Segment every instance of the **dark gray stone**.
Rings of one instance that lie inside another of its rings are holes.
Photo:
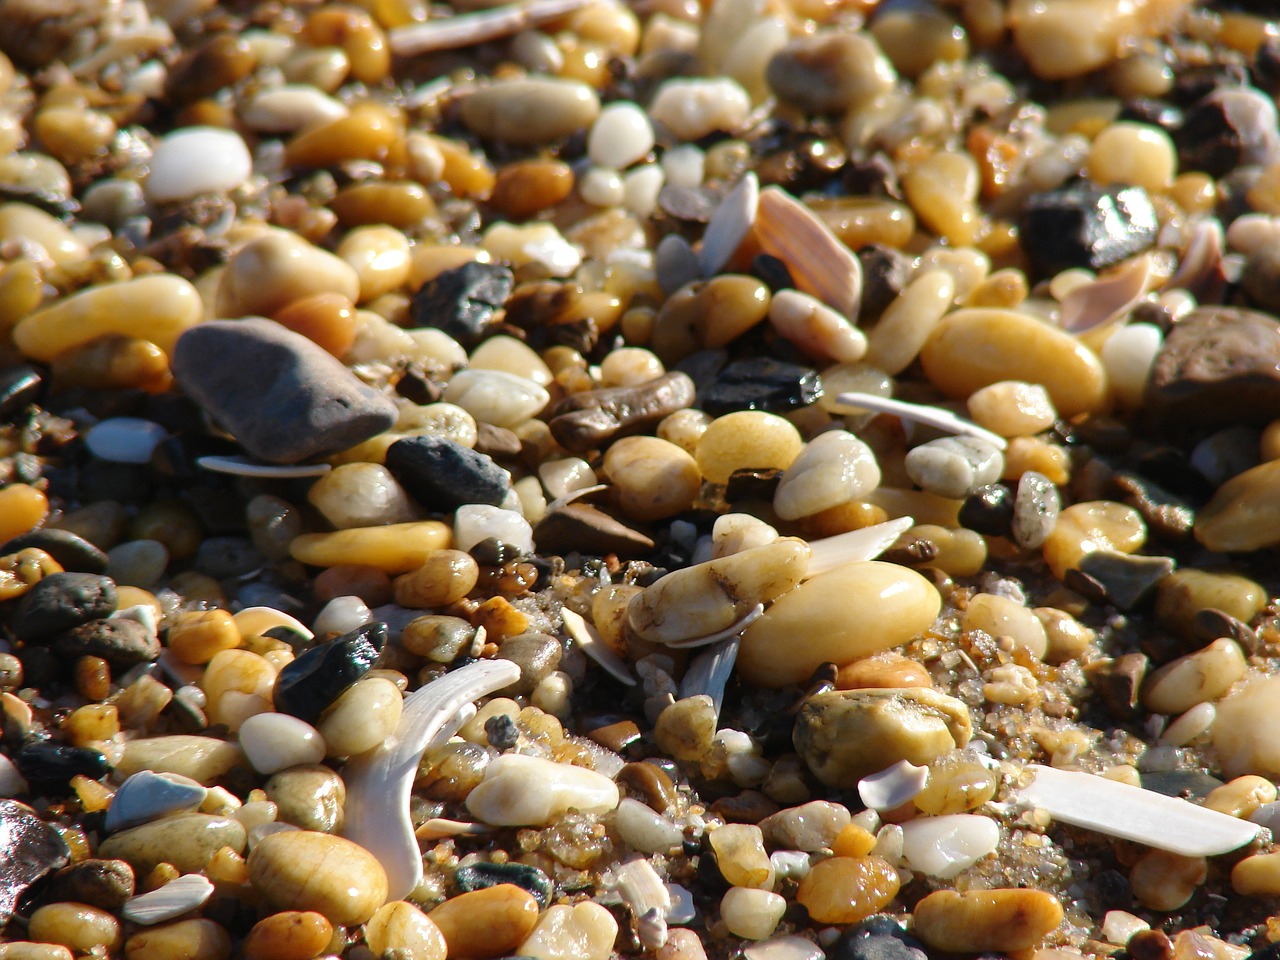
[[[4,926],[12,916],[18,900],[31,884],[46,874],[66,864],[70,855],[69,848],[58,832],[39,818],[26,806],[16,801],[0,799],[0,927]]]
[[[129,666],[154,660],[161,653],[161,645],[157,636],[138,621],[126,617],[93,620],[62,634],[54,642],[54,649],[61,656],[69,660],[83,656],[95,656],[118,666]]]
[[[740,410],[759,410],[779,414],[784,414],[814,403],[822,396],[823,390],[818,372],[812,368],[767,357],[755,357],[730,363],[722,370],[714,382],[698,399],[705,413],[717,416]]]
[[[359,381],[348,368],[312,341],[272,321],[257,317],[238,320],[217,320],[200,324],[183,333],[175,349],[172,366],[177,383],[256,458],[272,463],[289,464],[338,452],[387,430],[396,421],[396,408],[389,398]]]
[[[373,621],[335,639],[307,650],[280,670],[274,687],[273,696],[276,711],[297,717],[314,725],[324,710],[334,703],[343,692],[369,672],[386,643],[388,632],[387,623]]]
[[[0,546],[0,556],[10,554],[26,548],[42,549],[61,565],[65,571],[98,574],[106,572],[108,561],[107,554],[83,538],[69,531],[54,529],[39,529],[19,536]]]
[[[27,642],[39,641],[107,615],[116,609],[117,597],[114,581],[107,577],[93,574],[64,572],[50,575],[39,581],[22,597],[9,625],[17,639]]]
[[[415,294],[410,308],[413,321],[416,325],[434,327],[443,331],[469,350],[483,339],[497,312],[505,303],[514,286],[514,275],[509,269],[498,264],[470,262],[446,271],[427,283]]]
[[[87,904],[108,911],[117,911],[135,893],[135,874],[127,862],[115,859],[88,859],[64,868],[51,877],[41,891],[42,900],[47,903],[68,901]]]
[[[1158,226],[1155,210],[1144,189],[1134,186],[1099,187],[1085,182],[1077,182],[1060,189],[1031,195],[1024,206],[1019,223],[1021,244],[1039,277],[1050,277],[1065,269],[1083,267],[1096,271],[1115,264],[1149,247],[1155,242]]]
[[[450,512],[465,504],[501,505],[510,489],[510,475],[486,455],[467,448],[452,440],[427,436],[419,436],[402,439],[391,445],[386,454],[386,466],[410,495],[430,511]]]
[[[554,888],[552,881],[546,873],[534,866],[511,862],[503,863],[491,863],[481,862],[459,867],[455,872],[454,881],[460,893],[470,892],[502,884],[512,884],[525,890],[533,896],[541,909],[546,909],[550,904]]]

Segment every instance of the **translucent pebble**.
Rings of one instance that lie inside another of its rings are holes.
[[[999,841],[1000,833],[997,823],[989,817],[969,813],[944,816],[918,818],[903,824],[903,856],[911,869],[939,879],[951,879],[984,857],[995,851]]]
[[[287,84],[261,91],[252,97],[240,110],[241,118],[250,129],[265,133],[290,133],[311,125],[335,120],[347,115],[348,110],[345,105],[313,86]]]
[[[395,732],[403,711],[403,697],[395,683],[382,677],[365,677],[351,686],[327,709],[317,723],[331,756],[357,756],[381,744]]]
[[[588,135],[587,146],[588,157],[596,165],[621,170],[643,158],[654,146],[654,133],[649,118],[639,106],[630,101],[615,101],[604,108],[594,122]]]
[[[881,477],[875,454],[868,445],[847,431],[833,430],[815,437],[787,469],[774,495],[774,508],[780,518],[791,520],[811,515],[852,500],[864,498],[879,485]]]
[[[867,336],[845,317],[816,298],[802,291],[787,289],[776,292],[769,303],[769,320],[780,334],[810,355],[843,363],[855,362],[862,359],[868,348]]]
[[[661,163],[669,185],[681,187],[699,187],[704,179],[705,155],[701,148],[691,144],[683,144],[669,149],[663,153]]]
[[[478,420],[509,429],[517,427],[534,417],[547,405],[550,396],[544,388],[530,380],[499,371],[483,370],[464,370],[454,375],[445,389],[445,400],[464,408]]]
[[[1133,323],[1116,330],[1104,343],[1100,353],[1112,391],[1118,400],[1124,407],[1135,409],[1141,406],[1151,368],[1163,342],[1163,334],[1159,327],[1145,323]]]
[[[592,770],[527,755],[505,754],[493,760],[486,769],[484,780],[467,796],[466,805],[469,812],[478,819],[493,825],[546,825],[572,808],[582,813],[606,814],[616,808],[620,800],[617,786],[608,778]]]
[[[316,634],[323,636],[327,634],[345,634],[363,625],[373,619],[371,611],[365,602],[356,596],[340,596],[332,599],[322,608],[311,626]]]
[[[979,426],[1005,437],[1030,436],[1052,427],[1057,415],[1051,397],[1043,385],[1021,381],[1001,381],[982,388],[970,395],[967,402],[969,414]]]
[[[149,163],[150,172],[145,187],[147,195],[153,202],[166,202],[185,199],[204,193],[224,193],[242,185],[252,173],[252,160],[243,139],[234,131],[210,127],[190,127],[174,131],[165,136],[157,145]]]
[[[780,536],[774,527],[750,514],[740,513],[732,513],[719,516],[713,526],[713,558],[720,558],[774,542]]]
[[[750,109],[750,97],[741,85],[729,78],[711,79],[676,78],[665,81],[658,89],[650,105],[650,117],[662,125],[680,140],[693,141],[717,131],[734,132],[744,122]]]
[[[546,960],[609,960],[618,930],[617,922],[605,907],[590,901],[584,901],[572,906],[563,904],[553,906],[541,915],[534,930],[515,952],[520,955]]]
[[[665,175],[662,167],[656,164],[647,164],[628,171],[623,178],[624,204],[628,211],[640,217],[648,217],[654,213],[660,193],[665,183]]]
[[[534,550],[531,526],[525,518],[516,512],[484,504],[467,504],[456,510],[453,532],[455,549],[466,551],[483,540],[493,538],[510,545],[526,555]]]
[[[515,267],[533,263],[540,264],[553,276],[569,276],[582,262],[581,253],[561,235],[554,225],[547,223],[538,223],[520,226],[499,222],[485,230],[482,242],[484,248],[494,259],[506,261]]]
[[[748,940],[762,940],[772,935],[786,910],[787,903],[784,897],[769,891],[739,887],[735,887],[726,892],[720,904],[721,918],[730,933]]]
[[[1177,172],[1177,154],[1171,137],[1159,127],[1135,122],[1117,122],[1110,125],[1095,138],[1087,160],[1087,170],[1091,178],[1100,185],[1118,184],[1130,184],[1142,187],[1151,192],[1162,192],[1169,189]]]
[[[371,463],[353,463],[339,466],[314,483],[308,493],[308,500],[336,529],[347,529],[407,522],[417,519],[418,512],[408,494],[384,465]]]
[[[905,457],[905,468],[912,481],[928,492],[940,496],[956,499],[964,498],[979,488],[998,481],[1004,471],[1004,459],[1000,451],[980,437],[954,436],[929,441],[910,450]]]
[[[868,337],[866,355],[867,362],[893,375],[900,373],[915,359],[927,339],[950,306],[957,287],[950,273],[943,269],[934,269],[923,273],[911,282],[889,306]]]
[[[148,463],[156,446],[168,436],[168,430],[152,421],[134,417],[116,417],[103,420],[91,427],[85,436],[85,442],[92,454],[102,460],[125,463]]]
[[[623,798],[614,814],[614,825],[620,838],[631,847],[641,852],[665,854],[681,845],[684,834],[679,826],[640,801],[632,798]]]
[[[1010,637],[1015,645],[1037,659],[1043,659],[1048,643],[1044,625],[1031,609],[1007,597],[988,593],[980,593],[973,596],[965,612],[963,624],[966,630],[981,630],[993,637]]]
[[[239,734],[240,745],[251,765],[261,774],[268,775],[293,766],[319,763],[324,757],[326,750],[325,743],[318,731],[305,721],[283,713],[267,712],[249,717],[241,724]]]
[[[596,206],[612,207],[621,205],[625,197],[622,179],[617,170],[599,166],[592,166],[580,177],[578,183],[578,191],[583,200]]]
[[[738,411],[720,417],[710,423],[698,441],[695,456],[705,478],[714,483],[726,483],[734,470],[746,468],[788,468],[801,451],[802,443],[799,433],[790,422],[776,415],[760,411]]]
[[[554,379],[550,370],[537,352],[524,343],[512,337],[500,335],[488,338],[472,352],[469,363],[471,369],[493,370],[503,372],[529,380],[541,386],[548,386]],[[448,405],[433,404],[420,409],[426,410]]]
[[[825,954],[820,946],[807,938],[789,934],[746,946],[742,952],[743,960],[824,960]]]

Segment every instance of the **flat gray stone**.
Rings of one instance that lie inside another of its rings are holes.
[[[161,774],[150,771],[140,771],[127,778],[113,796],[105,817],[104,830],[108,833],[146,823],[164,816],[194,810],[203,802],[207,794],[207,789],[193,780],[173,774]]]
[[[209,321],[189,329],[179,339],[172,359],[176,382],[256,458],[273,464],[288,464],[335,453],[383,432],[394,424],[397,412],[391,400],[362,382],[339,361],[310,340],[268,319],[254,318]]]

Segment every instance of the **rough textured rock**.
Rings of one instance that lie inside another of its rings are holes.
[[[447,512],[469,503],[500,505],[510,489],[510,475],[488,456],[465,447],[452,440],[426,436],[398,440],[387,450],[386,465],[405,489],[422,505],[433,511]]]

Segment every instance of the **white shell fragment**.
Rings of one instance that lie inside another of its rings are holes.
[[[867,807],[878,810],[892,810],[911,800],[923,790],[928,776],[928,766],[915,766],[906,760],[902,760],[887,768],[860,780],[858,784],[859,796]]]
[[[856,321],[861,299],[863,281],[861,263],[851,250],[805,205],[780,188],[773,185],[761,192],[755,228],[763,250],[786,264],[799,288],[836,310],[851,321]]]
[[[332,465],[325,463],[281,465],[263,463],[240,456],[222,456],[210,455],[197,458],[196,462],[203,469],[213,472],[235,475],[273,479],[291,479],[323,476],[332,470]]]
[[[632,910],[634,916],[640,917],[655,908],[664,918],[672,905],[672,899],[669,891],[648,859],[636,857],[615,868],[613,886]]]
[[[694,696],[705,695],[711,697],[717,719],[722,708],[727,682],[732,673],[741,641],[737,636],[725,640],[694,658],[690,663],[680,684],[680,699],[686,699]]]
[[[159,424],[149,420],[133,417],[116,417],[103,420],[91,427],[85,435],[85,444],[93,455],[102,460],[125,463],[144,464],[150,461],[153,451],[168,435],[168,431]]]
[[[1018,791],[1019,799],[1046,812],[1056,820],[1189,857],[1219,855],[1236,849],[1251,841],[1261,829],[1260,825],[1195,805],[1183,800],[1089,774],[1037,765],[1028,765],[1036,779]]]
[[[942,816],[918,818],[901,825],[903,840],[903,855],[911,869],[939,879],[951,879],[996,850],[999,840],[999,827],[993,818],[971,814],[958,814]]]
[[[375,855],[388,875],[388,899],[403,899],[422,881],[422,861],[409,812],[410,791],[423,753],[437,743],[444,743],[468,717],[467,708],[477,699],[519,680],[519,667],[511,661],[498,659],[472,662],[430,683],[405,697],[401,719],[394,734],[382,746],[351,760],[343,771],[347,790],[345,836]]]
[[[820,575],[848,563],[870,560],[874,560],[895,544],[902,534],[915,525],[914,517],[907,516],[809,542],[811,554],[805,575],[806,579]]]
[[[953,433],[982,437],[1002,451],[1007,448],[1007,441],[998,435],[958,416],[952,412],[939,407],[911,403],[861,392],[850,392],[837,395],[836,403],[845,407],[891,414],[903,419],[919,422]]]
[[[709,220],[697,258],[702,276],[708,278],[714,275],[727,263],[751,229],[756,218],[759,198],[759,183],[755,172],[747,172],[723,198]]]
[[[608,646],[596,629],[581,616],[566,606],[561,611],[566,631],[582,650],[619,681],[629,686],[634,686],[637,682],[624,660]]]
[[[152,892],[133,897],[124,904],[121,913],[124,918],[143,925],[151,925],[175,918],[201,906],[211,897],[215,889],[214,884],[201,874],[184,874]]]
[[[685,649],[706,646],[720,641],[738,636],[764,614],[764,604],[758,604],[740,618],[723,629],[707,634],[670,642],[668,646],[678,649]]]

